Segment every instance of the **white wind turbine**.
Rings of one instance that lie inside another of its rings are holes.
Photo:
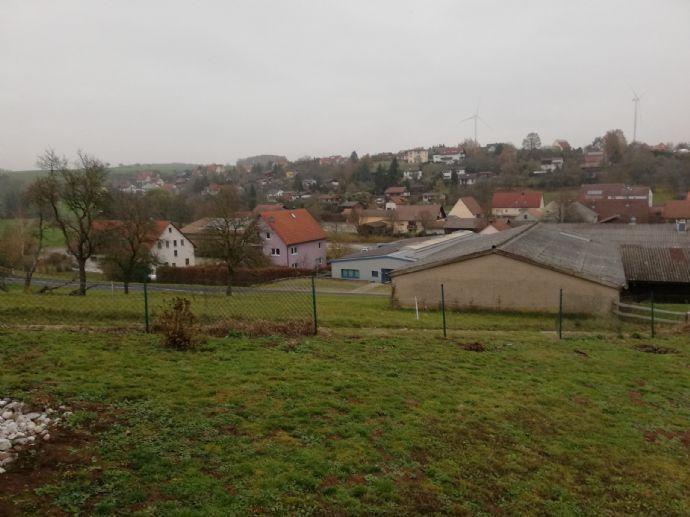
[[[479,103],[474,114],[474,115],[460,121],[460,124],[473,119],[474,131],[474,141],[476,145],[478,145],[477,128],[477,122],[480,121],[484,124],[491,130],[491,126],[479,115]]]

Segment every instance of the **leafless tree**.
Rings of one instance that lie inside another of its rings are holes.
[[[235,272],[241,266],[254,267],[266,264],[266,259],[263,253],[259,222],[251,213],[242,210],[241,201],[234,187],[224,187],[213,199],[213,217],[206,230],[207,236],[200,243],[202,254],[221,260],[225,265],[227,272],[227,280],[226,295],[232,295],[232,283]]]
[[[107,173],[105,165],[97,159],[83,152],[78,153],[79,160],[75,169],[69,169],[66,159],[60,157],[51,150],[47,150],[38,160],[38,165],[45,170],[50,170],[49,175],[36,181],[34,187],[37,202],[48,208],[52,221],[64,236],[68,253],[74,257],[78,266],[79,286],[77,294],[86,295],[86,264],[96,251],[96,242],[93,222],[101,212],[108,197],[104,184]]]
[[[157,240],[155,233],[155,223],[150,216],[149,206],[144,197],[135,194],[119,193],[114,195],[112,205],[113,214],[116,220],[96,225],[98,252],[104,255],[101,261],[102,269],[110,279],[123,281],[125,294],[129,294],[129,286],[132,281],[145,280],[154,261],[151,251]]]

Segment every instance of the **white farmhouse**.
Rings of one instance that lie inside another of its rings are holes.
[[[155,229],[153,233],[156,235],[156,242],[152,249],[152,255],[156,258],[156,262],[161,265],[176,267],[195,266],[195,246],[178,228],[169,221],[155,221]]]

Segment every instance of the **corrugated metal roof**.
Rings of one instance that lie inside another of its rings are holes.
[[[639,245],[624,245],[619,246],[627,280],[629,281],[652,282],[690,283],[690,249],[678,247],[661,248],[657,247],[647,247]]]
[[[600,283],[617,287],[625,286],[626,282],[622,263],[614,243],[590,238],[585,235],[563,231],[556,225],[537,224],[517,227],[494,234],[486,235],[475,234],[470,238],[458,242],[453,246],[433,254],[406,268],[399,270],[395,274],[402,274],[460,260],[480,254],[494,252],[525,260]]]

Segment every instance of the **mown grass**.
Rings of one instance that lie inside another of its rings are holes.
[[[417,514],[421,513],[596,514],[684,514],[690,506],[689,432],[690,428],[690,346],[686,338],[670,337],[655,341],[678,352],[664,355],[642,353],[631,346],[641,340],[581,338],[559,342],[540,333],[468,331],[448,340],[430,338],[426,332],[346,331],[288,342],[281,338],[250,339],[239,337],[212,340],[196,353],[162,350],[157,337],[138,334],[11,332],[0,335],[0,394],[43,404],[70,404],[76,411],[63,431],[4,475],[0,511],[16,508],[23,514],[46,515],[61,511],[86,514],[219,515],[257,513],[296,514]],[[69,456],[53,465],[40,462],[61,446]],[[458,344],[477,341],[484,345],[485,352],[467,352]]]

